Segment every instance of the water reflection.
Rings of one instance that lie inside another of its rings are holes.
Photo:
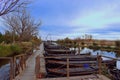
[[[116,65],[117,64],[116,68],[117,67],[120,71],[120,61],[117,61]],[[119,60],[120,58],[120,57],[118,58]]]
[[[0,80],[9,80],[10,76],[9,77],[10,68],[10,64],[5,64],[7,65],[3,65],[0,69]]]
[[[10,63],[6,63],[6,64],[1,66],[0,69],[0,80],[9,80],[10,76],[9,77],[10,69]],[[17,58],[16,63],[17,64],[21,63],[20,62]]]
[[[117,58],[116,55],[116,53],[114,52],[110,52],[98,50],[94,51],[93,50],[88,48],[85,48],[81,50],[80,54],[92,53],[90,54],[94,55],[98,55],[97,54],[109,57],[113,58]],[[116,64],[117,69],[120,69],[120,61],[117,61]],[[108,58],[102,57],[103,60],[110,60],[110,58]],[[119,57],[119,59],[120,59],[120,58]]]

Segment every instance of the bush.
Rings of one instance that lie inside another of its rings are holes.
[[[0,45],[0,57],[4,57],[9,55],[13,53],[12,52],[9,46],[7,45]]]
[[[33,46],[32,42],[22,42],[20,43],[19,44],[19,45],[22,49],[22,53],[29,53],[33,50]]]
[[[13,54],[16,55],[20,54],[22,52],[22,48],[19,46],[15,44],[16,45],[11,45],[10,47],[12,51]]]
[[[13,56],[21,53],[22,49],[17,45],[13,44],[5,44],[3,45],[4,44],[0,45],[0,57]]]

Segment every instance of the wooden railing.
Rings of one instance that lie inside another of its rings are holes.
[[[18,55],[13,57],[0,57],[0,59],[5,60],[9,60],[10,64],[10,70],[9,74],[10,78],[9,80],[12,80],[24,70],[26,66],[26,58],[25,60],[26,56],[25,54],[20,54],[22,55]]]

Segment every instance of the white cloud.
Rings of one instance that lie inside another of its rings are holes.
[[[71,33],[66,33],[63,35],[58,37],[58,34],[54,35],[54,39],[55,37],[58,38],[69,37],[73,37],[82,35],[88,33],[88,34],[92,34],[93,35],[97,38],[97,36],[106,38],[107,37],[112,37],[112,36],[116,37],[117,40],[117,36],[118,37],[120,36],[116,34],[120,34],[120,33],[118,33],[112,32],[104,35],[103,33],[92,33],[92,32],[90,33],[90,31],[95,30],[99,30],[99,29],[101,30],[106,28],[106,31],[110,26],[107,25],[113,24],[120,23],[120,9],[119,11],[120,1],[118,0],[113,0],[115,1],[111,0],[112,1],[108,0],[103,0],[95,2],[95,5],[89,5],[93,3],[92,1],[91,3],[86,5],[85,3],[84,6],[78,6],[75,12],[67,13],[63,13],[52,15],[50,17],[49,12],[48,14],[49,16],[43,17],[43,25],[52,25],[53,27],[56,26],[66,26],[70,28],[68,29],[73,29]],[[46,32],[47,35],[50,32]],[[79,4],[74,3],[74,4],[79,5]],[[73,9],[75,8],[70,8]],[[69,16],[67,15],[68,14],[69,14]],[[65,29],[64,31],[66,31]]]
[[[85,10],[83,13],[82,11],[83,15],[78,15],[80,14],[76,15],[76,19],[73,20],[71,25],[76,26],[83,26],[89,28],[103,28],[107,25],[111,23],[116,23],[120,22],[120,12],[117,12],[116,14],[115,10],[120,8],[118,7],[120,6],[116,6],[112,5],[114,6],[111,5],[107,6],[107,5],[103,7],[101,8],[102,7],[100,6],[101,9],[97,10],[95,9],[96,10],[90,9],[92,10]]]

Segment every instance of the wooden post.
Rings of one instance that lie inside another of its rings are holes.
[[[19,74],[20,74],[22,69],[21,66],[22,66],[21,63],[21,57],[17,57],[19,58],[19,67],[18,71],[19,69]]]
[[[101,55],[99,55],[98,57],[98,61],[99,71],[100,76],[102,72],[102,62]]]
[[[26,58],[25,60],[26,55],[22,55],[23,67],[24,70],[26,67]]]
[[[13,70],[14,73],[13,78],[15,78],[16,72],[16,57],[13,57],[13,68],[14,72]]]
[[[70,73],[69,72],[69,58],[67,58],[67,80],[69,80]]]
[[[26,68],[26,63],[25,56],[27,55],[24,55],[23,58],[24,64],[24,68]]]
[[[35,71],[36,77],[38,77],[40,69],[40,58],[39,54],[36,58],[35,67]]]
[[[24,64],[23,55],[21,55],[21,59],[22,71],[24,70]]]
[[[13,80],[13,58],[11,58],[10,61],[10,80]]]

